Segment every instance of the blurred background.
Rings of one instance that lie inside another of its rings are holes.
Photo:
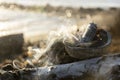
[[[69,27],[72,26],[77,26],[79,27],[83,25],[83,24],[87,24],[91,22],[92,22],[96,23],[98,27],[102,28],[110,32],[112,36],[112,42],[109,51],[111,53],[115,53],[120,52],[120,36],[119,38],[120,32],[119,33],[120,27],[120,0],[0,0],[0,37],[7,36],[7,35],[23,33],[25,43],[31,43],[31,45],[35,45],[36,43],[39,47],[40,46],[44,44],[40,43],[41,40],[44,41],[47,39],[48,34],[52,31],[57,29],[64,25]],[[2,44],[5,42],[1,43]]]

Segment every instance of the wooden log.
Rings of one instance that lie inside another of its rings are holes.
[[[52,66],[46,67],[32,68],[19,70],[14,72],[10,72],[8,73],[10,74],[6,74],[9,72],[4,73],[5,74],[0,75],[0,80],[119,80],[120,78],[120,54],[116,54],[118,55],[108,55],[103,57],[95,58],[87,60],[85,60],[77,62],[66,64]],[[6,79],[2,78],[6,76],[4,75],[7,75],[6,78],[8,75],[9,79],[5,78]],[[12,79],[9,78],[11,77]]]
[[[22,53],[22,49],[24,42],[23,34],[21,33],[19,34],[14,34],[0,37],[0,60],[2,60],[4,58],[9,58],[9,59],[13,57],[12,55]]]

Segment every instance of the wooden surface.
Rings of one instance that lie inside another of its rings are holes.
[[[6,72],[0,71],[3,73],[0,76],[0,80],[118,80],[120,79],[120,54],[116,54],[118,55],[109,55],[97,58],[89,59],[90,60],[85,60],[77,62],[67,64],[57,65],[46,67],[32,68],[28,68],[20,70],[19,70],[12,72]],[[5,76],[5,79],[4,78]]]
[[[12,58],[12,55],[17,54],[18,54],[22,53],[22,49],[24,42],[23,34],[22,33],[20,34],[16,34],[5,36],[0,37],[0,59],[4,58],[4,56],[9,59]]]

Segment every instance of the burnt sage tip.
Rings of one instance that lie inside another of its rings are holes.
[[[76,46],[74,46],[66,45],[65,48],[68,54],[72,57],[80,59],[86,59],[92,57],[100,56],[104,54],[106,52],[106,48],[105,47],[109,45],[111,42],[111,35],[109,34],[110,33],[102,29],[97,29],[97,25],[93,23],[90,23],[89,25],[85,27],[85,31],[83,33],[81,38],[79,42],[78,41],[79,46],[74,45]]]

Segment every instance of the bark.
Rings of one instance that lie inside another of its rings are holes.
[[[0,80],[119,80],[120,78],[120,54],[115,54],[117,55],[108,55],[103,57],[95,58],[87,60],[85,60],[77,62],[67,64],[57,65],[46,67],[32,68],[19,70],[14,72],[6,72],[2,74],[1,73]],[[8,77],[4,79],[6,73]],[[8,78],[10,79],[7,79]]]

